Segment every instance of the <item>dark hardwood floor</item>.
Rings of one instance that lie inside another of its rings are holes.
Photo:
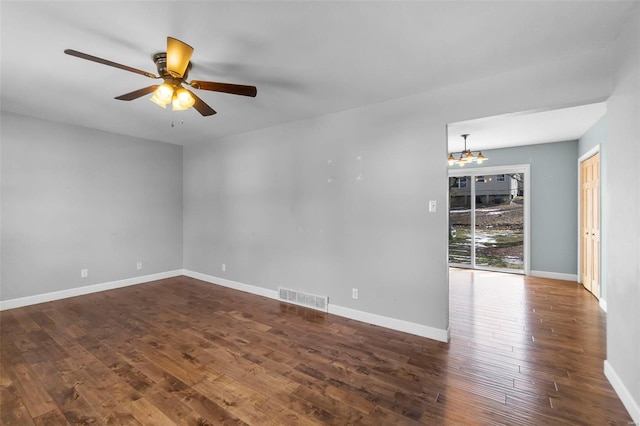
[[[3,424],[251,424],[255,425],[356,424],[372,425],[449,424],[590,424],[631,424],[631,419],[602,373],[605,356],[605,316],[592,296],[575,283],[455,269],[451,271],[450,309],[451,342],[447,344],[289,305],[184,277],[176,278],[1,312],[0,419]]]

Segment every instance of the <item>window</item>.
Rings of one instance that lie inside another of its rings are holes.
[[[458,188],[466,188],[468,183],[468,177],[460,177],[458,180]]]
[[[503,174],[500,174],[496,175],[496,182],[505,182],[505,175]]]
[[[485,176],[481,175],[478,175],[476,178],[476,182],[479,183],[485,183]]]

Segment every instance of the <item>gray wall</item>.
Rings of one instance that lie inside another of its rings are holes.
[[[482,151],[489,160],[481,165],[473,165],[473,168],[478,168],[526,164],[530,164],[530,189],[531,221],[530,225],[531,245],[530,270],[536,271],[572,274],[577,274],[577,174],[578,142],[574,141],[560,142]],[[451,166],[450,170],[459,170],[460,166]]]
[[[184,265],[185,269],[274,290],[280,285],[330,296],[332,304],[441,329],[448,327],[447,209],[446,123],[506,113],[604,99],[610,91],[608,76],[582,72],[609,55],[593,51],[585,55],[495,76],[434,91],[210,142],[201,147],[185,147],[184,156]],[[428,200],[438,201],[438,213],[428,214]],[[360,299],[350,299],[352,287],[360,288]],[[220,264],[227,264],[227,272],[221,272]],[[556,84],[570,79],[571,84]]]
[[[606,147],[608,135],[607,126],[607,117],[605,115],[596,122],[579,140],[578,151],[578,155],[581,156],[588,152],[591,149],[600,144],[600,155],[601,161],[605,161]],[[601,170],[605,165],[601,164]]]
[[[182,268],[182,147],[45,121],[3,112],[1,134],[2,246],[0,300],[7,300],[178,269]],[[89,278],[80,279],[81,268],[89,268]],[[136,261],[143,261],[143,270],[136,270]]]
[[[608,304],[607,327],[607,360],[623,383],[635,402],[636,412],[635,422],[640,420],[640,261],[640,180],[640,7],[636,7],[635,12],[631,15],[616,44],[613,56],[613,92],[607,103],[608,149],[607,161],[606,204],[608,215],[606,221],[609,239],[608,249],[605,254],[607,262]]]
[[[607,258],[604,254],[608,251],[608,232],[607,228],[608,216],[607,205],[608,207],[608,193],[604,190],[607,186],[608,164],[608,150],[607,143],[608,135],[606,114],[588,130],[579,141],[579,157],[598,145],[600,146],[600,200],[601,204],[600,221],[600,242],[601,252],[600,271],[601,299],[607,301],[607,268],[608,270]]]
[[[282,286],[329,296],[334,304],[447,329],[447,304],[446,269],[444,264],[430,265],[429,259],[442,256],[436,249],[444,244],[446,218],[442,212],[430,216],[427,212],[428,199],[436,199],[444,206],[441,188],[423,186],[434,169],[444,174],[444,163],[429,155],[432,150],[444,153],[444,126],[428,143],[415,123],[407,123],[405,135],[398,135],[394,124],[389,123],[374,127],[361,122],[360,111],[313,119],[229,139],[199,148],[185,148],[185,269],[272,289]],[[436,311],[415,300],[439,301]],[[359,299],[352,302],[350,290],[359,287]],[[226,263],[226,272],[221,271],[221,263]],[[371,112],[381,118],[381,112]]]

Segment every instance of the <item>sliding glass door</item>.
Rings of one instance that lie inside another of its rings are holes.
[[[452,266],[520,273],[528,273],[528,165],[523,166],[497,167],[460,170],[451,170],[449,174],[449,262]]]
[[[473,255],[473,233],[471,228],[472,224],[472,189],[470,176],[449,176],[449,263],[471,267]]]

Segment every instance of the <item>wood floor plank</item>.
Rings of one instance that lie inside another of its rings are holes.
[[[0,312],[0,423],[5,424],[190,424],[361,425],[462,424],[513,425],[627,424],[632,421],[601,370],[606,354],[606,316],[591,295],[573,282],[453,269],[450,274],[450,343],[443,343],[205,283],[192,278],[179,277]]]
[[[69,422],[62,412],[57,408],[34,418],[34,423],[38,426],[66,426],[70,424]]]
[[[6,373],[20,395],[21,402],[29,412],[32,417],[37,417],[57,408],[52,396],[46,390],[34,372],[24,359],[21,354],[12,342],[3,340],[0,344],[1,356],[0,361],[5,367]]]
[[[259,392],[235,380],[231,380],[222,382],[217,380],[210,381],[205,379],[192,387],[210,399],[219,406],[223,407],[230,413],[248,424],[272,425],[276,425],[279,423],[259,409],[269,400],[268,395]]]
[[[172,395],[177,399],[187,406],[195,413],[214,424],[236,424],[240,425],[245,423],[227,410],[225,406],[220,406],[210,398],[202,394],[196,390],[183,383],[179,379],[172,377],[168,377],[165,381],[160,384],[160,388],[166,393]],[[219,378],[214,380],[221,380]]]
[[[141,423],[145,425],[172,426],[177,424],[161,411],[161,409],[147,400],[146,398],[141,398],[127,405],[133,416]]]
[[[0,423],[4,425],[33,425],[34,423],[31,416],[22,401],[18,391],[6,371],[4,365],[0,362]]]

